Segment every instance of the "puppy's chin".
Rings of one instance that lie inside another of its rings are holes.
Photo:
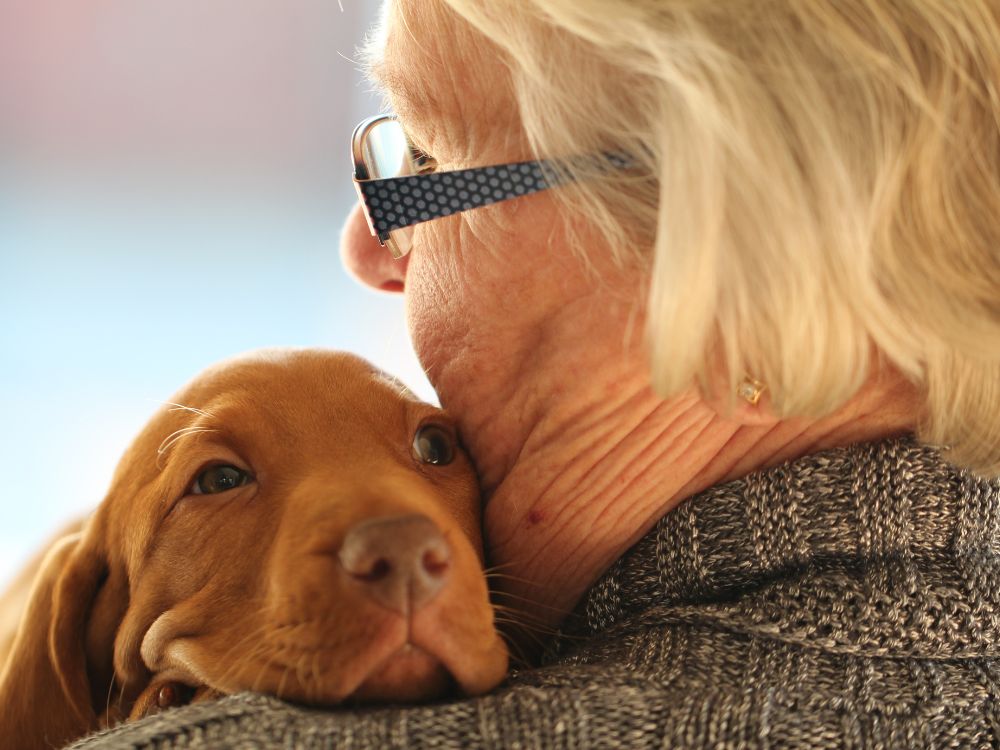
[[[437,658],[416,646],[406,644],[373,669],[349,699],[366,702],[414,702],[432,700],[441,697],[454,690],[454,682],[449,672]]]
[[[317,706],[334,706],[344,702],[420,702],[451,694],[479,695],[501,683],[507,669],[507,652],[493,625],[493,616],[483,585],[474,605],[466,587],[446,590],[415,614],[407,618],[369,601],[359,600],[352,610],[353,632],[346,634],[331,615],[296,618],[284,612],[282,621],[248,617],[236,625],[211,630],[198,622],[198,601],[188,601],[157,617],[142,639],[141,656],[149,672],[195,686],[203,685],[225,694],[249,690],[268,693],[286,700]]]

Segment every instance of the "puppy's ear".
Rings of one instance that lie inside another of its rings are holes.
[[[0,735],[14,747],[29,749],[59,747],[100,727],[95,705],[103,706],[106,699],[95,702],[94,696],[102,692],[106,696],[111,688],[110,679],[100,663],[104,659],[87,658],[88,622],[95,617],[109,624],[128,604],[121,601],[121,593],[105,594],[105,583],[110,579],[107,561],[95,539],[94,528],[87,528],[84,532],[67,536],[54,544],[40,569],[8,660],[0,677]],[[92,672],[99,673],[100,686],[92,678]]]
[[[99,720],[116,696],[112,696],[114,676],[113,654],[115,636],[128,604],[128,588],[124,572],[112,568],[105,545],[106,535],[96,526],[101,522],[98,516],[87,529],[70,555],[56,583],[53,595],[52,617],[48,629],[48,651],[63,691],[67,706],[80,722],[95,727],[103,722]]]

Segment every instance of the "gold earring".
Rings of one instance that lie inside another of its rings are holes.
[[[762,382],[746,375],[737,388],[737,395],[753,406],[757,405],[763,393],[767,386]]]

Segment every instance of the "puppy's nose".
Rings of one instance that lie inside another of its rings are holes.
[[[420,514],[363,521],[349,530],[339,552],[340,563],[349,575],[364,585],[365,592],[383,606],[406,615],[414,612],[432,599],[443,586],[447,578],[450,565],[450,548],[437,526],[428,518]]]

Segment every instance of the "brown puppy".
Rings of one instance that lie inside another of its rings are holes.
[[[171,698],[185,685],[209,695],[251,689],[314,705],[334,705],[346,699],[412,701],[440,696],[453,682],[463,694],[480,694],[500,683],[507,669],[507,651],[497,633],[483,573],[478,492],[472,467],[456,441],[453,425],[442,411],[417,400],[396,382],[356,357],[332,351],[267,351],[227,362],[204,373],[157,413],[123,457],[106,498],[81,531],[58,542],[44,559],[0,682],[0,735],[15,748],[54,747]]]

